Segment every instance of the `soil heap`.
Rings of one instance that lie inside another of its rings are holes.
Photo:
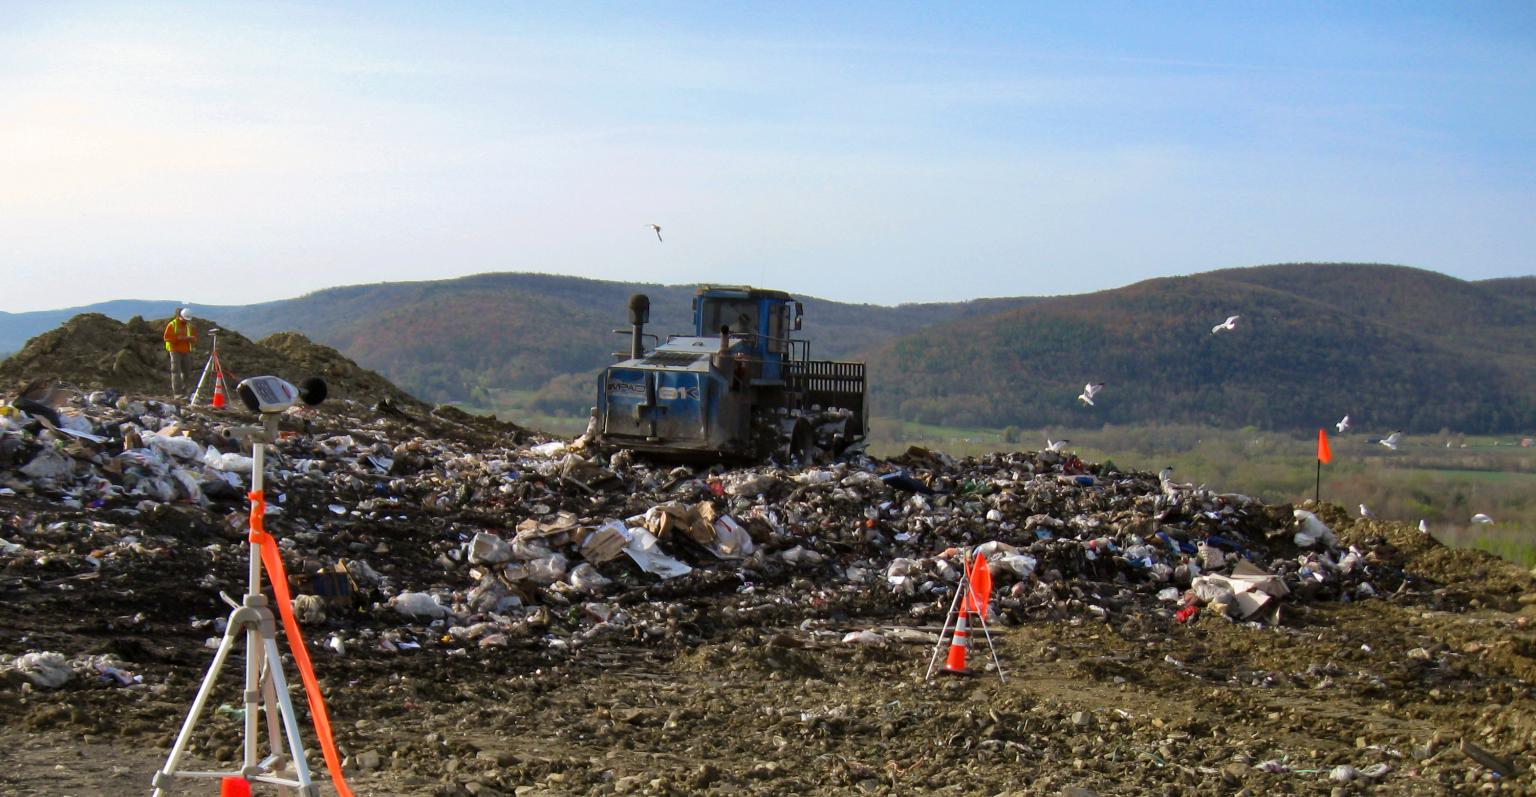
[[[0,389],[15,391],[38,379],[50,379],[82,389],[105,389],[149,396],[168,397],[169,379],[167,358],[161,335],[168,318],[149,321],[137,316],[124,323],[94,312],[75,316],[56,329],[31,339],[21,350],[0,363]],[[237,377],[273,374],[296,384],[312,375],[325,378],[332,398],[373,404],[383,400],[417,408],[424,405],[373,371],[364,369],[334,349],[314,342],[295,332],[275,333],[256,343],[231,329],[218,329],[219,354],[231,390]],[[193,353],[193,379],[197,378],[209,355],[214,324],[205,319],[194,319],[197,338]],[[206,401],[212,387],[205,387],[202,399]]]

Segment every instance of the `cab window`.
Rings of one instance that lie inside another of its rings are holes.
[[[706,304],[704,319],[704,332],[716,332],[723,326],[728,327],[732,334],[754,334],[758,331],[756,304],[750,300],[718,300]]]

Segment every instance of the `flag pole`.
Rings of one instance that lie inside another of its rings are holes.
[[[1316,453],[1317,469],[1314,493],[1314,503],[1316,507],[1320,507],[1320,492],[1321,466],[1326,462],[1331,462],[1332,457],[1331,450],[1328,445],[1325,430],[1320,427],[1318,431],[1317,449]]]

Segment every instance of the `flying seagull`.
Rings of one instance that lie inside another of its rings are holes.
[[[1236,323],[1240,316],[1234,315],[1228,317],[1224,322],[1213,327],[1211,331],[1213,335],[1217,334],[1223,330],[1231,330],[1235,329]]]
[[[1104,387],[1104,383],[1088,383],[1085,387],[1084,391],[1077,398],[1090,406],[1095,406],[1094,398]]]
[[[1494,525],[1494,520],[1486,514],[1479,513],[1472,516],[1471,521],[1474,523],[1485,525]]]
[[[1398,450],[1402,434],[1400,431],[1395,431],[1386,437],[1378,442],[1392,450]]]
[[[1066,439],[1054,441],[1047,437],[1047,445],[1045,451],[1060,452],[1064,450],[1064,446],[1071,441]]]
[[[661,227],[660,225],[653,223],[648,226],[656,233],[659,242],[662,242]]]
[[[1349,415],[1345,415],[1336,425],[1335,423],[1337,429],[1340,434],[1346,433],[1351,428]]]

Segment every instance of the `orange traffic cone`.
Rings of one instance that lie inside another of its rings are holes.
[[[942,672],[954,675],[969,675],[973,674],[966,665],[969,643],[967,620],[969,612],[961,610],[958,615],[952,637],[952,641]]]
[[[249,781],[239,777],[225,777],[221,781],[220,797],[250,797],[251,793]]]
[[[216,378],[214,385],[211,403],[212,408],[224,408],[226,405],[226,400],[224,382],[221,372]]]

